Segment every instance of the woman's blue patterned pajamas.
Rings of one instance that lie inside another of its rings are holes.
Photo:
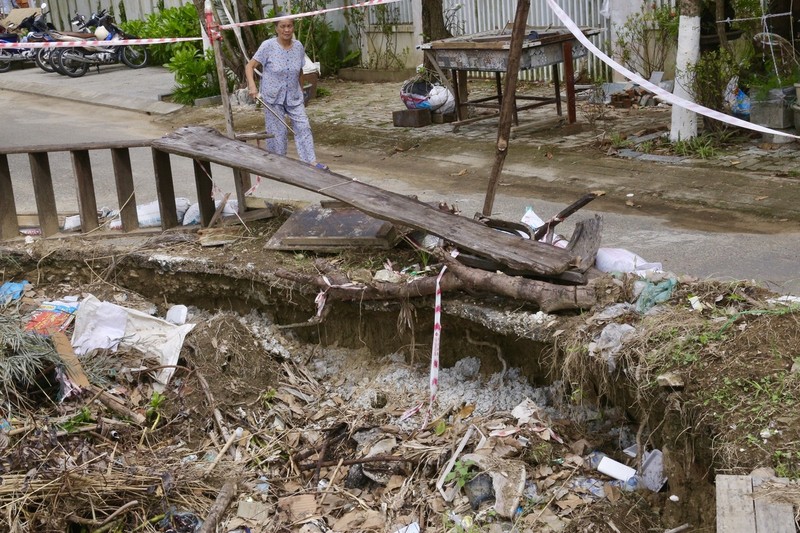
[[[316,160],[313,137],[309,121],[302,104],[298,106],[289,106],[274,104],[268,104],[272,110],[285,121],[287,114],[291,121],[290,125],[294,133],[295,143],[299,159],[312,165]],[[266,140],[268,152],[286,156],[288,145],[288,128],[270,111],[265,109],[265,121],[266,131],[274,136]]]
[[[316,162],[313,138],[309,121],[305,112],[303,93],[299,77],[305,61],[305,52],[302,43],[294,39],[289,50],[284,49],[276,38],[270,38],[262,43],[252,58],[262,64],[262,77],[260,87],[261,97],[275,114],[265,109],[265,131],[273,136],[267,139],[267,148],[270,152],[284,156],[287,152],[289,132],[285,124],[274,115],[278,114],[284,121],[287,115],[291,120],[291,127],[295,134],[295,142],[299,158],[306,163],[312,164]]]

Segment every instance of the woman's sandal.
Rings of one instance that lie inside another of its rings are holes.
[[[323,163],[319,163],[319,162],[315,164],[315,168],[325,171],[329,171],[330,170],[328,166]]]

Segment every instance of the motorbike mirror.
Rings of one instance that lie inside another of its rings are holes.
[[[48,4],[46,3],[42,3],[40,7],[43,12],[48,6]]]

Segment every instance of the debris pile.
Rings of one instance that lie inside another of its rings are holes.
[[[0,316],[3,352],[3,471],[4,527],[66,532],[71,527],[99,531],[205,531],[215,523],[225,531],[420,531],[443,527],[455,531],[513,523],[523,531],[562,530],[575,514],[598,501],[610,502],[624,496],[627,487],[595,471],[589,454],[594,450],[574,421],[592,419],[607,429],[621,420],[561,402],[561,384],[535,390],[516,368],[482,377],[479,358],[467,357],[441,372],[440,393],[434,411],[408,409],[427,396],[427,377],[423,369],[407,365],[402,354],[389,354],[377,360],[369,353],[301,344],[284,335],[264,314],[207,313],[196,308],[172,310],[168,315],[189,318],[185,327],[151,316],[158,308],[137,294],[104,284],[83,287],[25,285],[10,297]],[[75,312],[35,333],[25,329],[51,301],[74,302]],[[180,343],[177,361],[162,356],[170,338]],[[165,342],[155,344],[147,335],[159,335]]]

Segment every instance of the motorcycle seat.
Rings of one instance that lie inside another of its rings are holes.
[[[11,33],[4,33],[0,34],[0,40],[7,42],[19,42],[19,37],[17,34]]]
[[[62,35],[84,39],[95,40],[95,36],[93,33],[85,32],[58,32]]]

